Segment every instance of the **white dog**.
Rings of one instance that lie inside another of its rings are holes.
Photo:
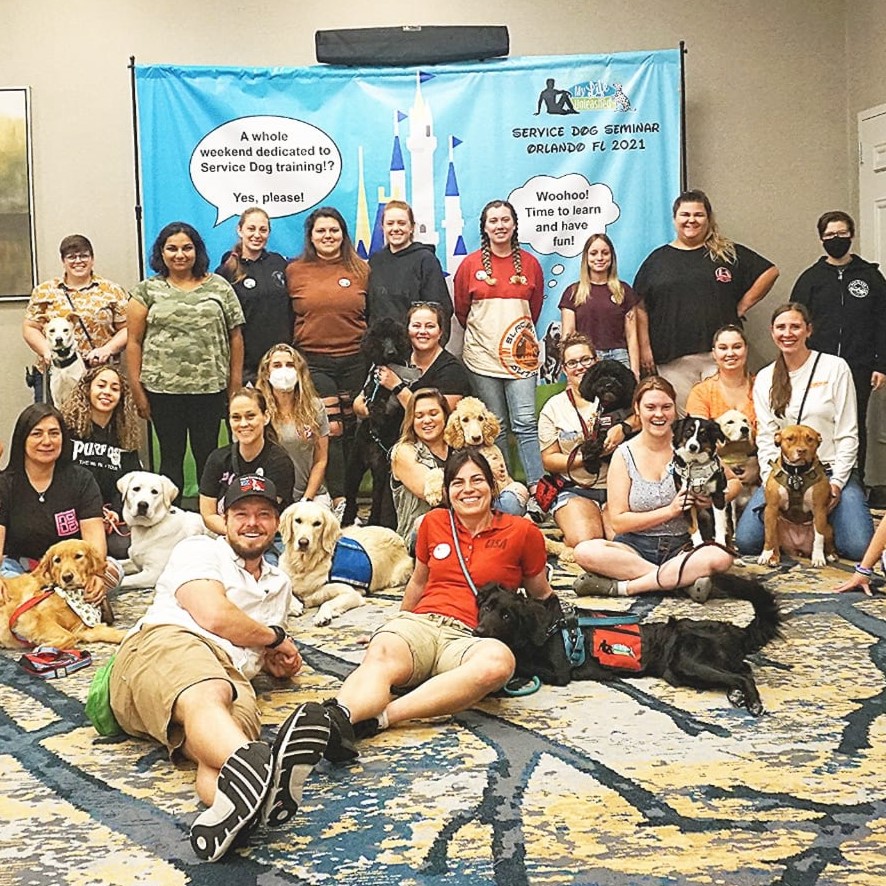
[[[755,489],[760,485],[761,478],[754,433],[748,418],[739,410],[729,409],[716,419],[727,440],[718,444],[718,453],[723,464],[729,467],[742,483],[742,490],[730,504],[734,527]]]
[[[212,535],[206,528],[200,515],[175,508],[172,503],[178,494],[178,489],[173,482],[164,476],[144,471],[133,471],[118,479],[117,487],[123,497],[122,518],[132,531],[129,558],[122,563],[125,573],[122,583],[123,588],[153,588],[166,565],[173,547],[184,538],[201,534]]]
[[[279,564],[291,579],[295,596],[303,603],[303,607],[294,606],[292,612],[298,616],[307,608],[320,607],[312,622],[318,626],[328,625],[333,618],[361,605],[366,592],[405,586],[413,570],[413,560],[409,557],[404,540],[392,530],[378,526],[351,527],[343,532],[332,511],[319,503],[301,501],[291,505],[281,514],[280,531],[285,546]]]
[[[86,371],[85,364],[77,349],[73,326],[79,319],[76,314],[71,313],[64,317],[57,317],[49,321],[44,328],[44,334],[51,348],[50,389],[53,403],[60,409]]]

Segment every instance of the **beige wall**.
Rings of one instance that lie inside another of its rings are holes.
[[[782,268],[782,279],[751,321],[757,363],[770,355],[765,321],[771,305],[786,297],[797,274],[819,252],[810,227],[822,208],[848,205],[853,191],[849,148],[855,110],[886,100],[886,84],[879,95],[886,39],[879,2],[804,0],[711,0],[697,5],[675,0],[632,0],[539,2],[535,0],[449,0],[448,4],[417,2],[408,8],[391,2],[336,4],[314,0],[256,0],[252,3],[160,0],[121,3],[110,0],[35,0],[5,6],[0,44],[3,84],[32,87],[37,240],[40,278],[54,274],[58,266],[57,243],[72,230],[87,233],[95,243],[98,271],[128,286],[136,279],[133,166],[128,58],[134,54],[140,63],[255,65],[305,65],[313,62],[313,32],[319,28],[393,25],[408,21],[429,24],[508,24],[512,55],[599,53],[686,45],[689,183],[710,193],[724,232],[773,259]],[[18,335],[22,304],[0,305],[0,347],[6,371],[0,373],[0,439],[8,440],[14,415],[28,402],[20,374],[28,354]],[[855,71],[864,82],[846,88]]]

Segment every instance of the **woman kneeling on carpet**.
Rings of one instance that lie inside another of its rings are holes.
[[[362,738],[400,722],[450,714],[464,710],[504,686],[514,672],[515,660],[509,649],[499,641],[473,636],[479,616],[475,589],[491,581],[513,589],[522,586],[532,596],[543,601],[553,596],[546,574],[544,538],[531,521],[492,511],[494,477],[486,459],[474,449],[455,451],[447,460],[444,475],[444,507],[426,514],[418,531],[416,568],[404,592],[400,614],[375,631],[361,665],[349,675],[336,699],[325,702],[334,728],[326,757],[339,762],[355,758],[353,722]]]
[[[634,409],[640,420],[641,431],[635,438],[620,445],[612,459],[608,475],[607,513],[616,535],[614,540],[595,539],[581,542],[575,549],[575,559],[588,573],[575,580],[574,589],[579,596],[630,596],[650,592],[664,592],[684,587],[695,602],[704,602],[711,593],[711,575],[729,570],[735,558],[718,546],[705,546],[690,552],[682,552],[690,540],[683,512],[692,506],[711,507],[709,499],[676,487],[672,465],[673,453],[673,423],[676,417],[675,390],[669,382],[659,376],[649,376],[638,385],[634,398]],[[725,499],[730,500],[740,491],[740,481],[726,468],[728,481]]]

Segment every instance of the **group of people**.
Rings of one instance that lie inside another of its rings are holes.
[[[546,289],[540,263],[519,246],[516,212],[506,200],[490,201],[480,216],[481,249],[465,257],[454,278],[452,301],[433,249],[413,242],[414,220],[409,204],[391,200],[384,211],[385,248],[365,262],[356,254],[341,213],[325,206],[307,216],[303,254],[291,263],[267,249],[271,221],[258,207],[245,210],[237,225],[238,241],[212,274],[205,245],[193,226],[175,221],[160,231],[150,253],[154,275],[126,294],[92,273],[92,245],[79,235],[62,241],[63,276],[36,289],[25,320],[24,337],[46,367],[52,355],[41,329],[53,312],[74,314],[87,372],[61,410],[38,402],[19,417],[0,484],[0,549],[3,575],[19,574],[61,537],[79,534],[105,555],[121,520],[117,478],[138,464],[139,416],[153,421],[161,449],[160,471],[182,489],[184,448],[189,440],[200,478],[200,513],[217,538],[188,539],[175,549],[149,609],[123,642],[110,678],[111,707],[122,729],[197,762],[197,790],[206,807],[191,827],[191,843],[198,857],[215,861],[259,821],[278,826],[296,814],[307,774],[322,757],[341,763],[357,757],[356,740],[404,721],[460,711],[505,684],[515,669],[513,655],[498,641],[476,638],[476,588],[491,580],[556,605],[547,577],[544,538],[532,521],[495,509],[497,486],[490,464],[477,449],[450,450],[444,435],[447,418],[461,397],[473,393],[504,421],[500,449],[511,459],[505,432],[512,431],[530,492],[547,472],[564,480],[550,510],[586,574],[576,580],[576,593],[619,597],[682,588],[699,603],[711,594],[711,577],[732,567],[734,552],[711,545],[690,553],[685,510],[710,501],[680,486],[673,468],[673,422],[683,412],[715,418],[728,408],[743,411],[755,429],[765,478],[779,427],[803,421],[819,431],[831,486],[830,514],[839,553],[860,563],[843,589],[870,589],[871,569],[886,541],[886,522],[874,533],[858,469],[861,400],[884,381],[886,283],[875,267],[847,253],[855,229],[845,213],[828,213],[818,225],[826,257],[799,278],[790,302],[772,312],[771,333],[779,358],[752,377],[741,319],[771,288],[779,273],[774,264],[720,234],[707,196],[692,190],[674,203],[675,240],[648,256],[631,287],[618,278],[615,244],[604,234],[589,236],[582,252],[579,279],[560,299],[565,390],[548,400],[536,421],[536,382],[541,350],[535,332]],[[297,675],[302,660],[285,627],[291,589],[272,554],[281,510],[292,501],[313,498],[336,508],[344,498],[344,468],[368,369],[358,357],[367,323],[386,315],[405,321],[411,346],[409,378],[395,366],[377,368],[376,379],[403,409],[402,436],[391,452],[391,478],[400,534],[413,542],[416,564],[397,617],[375,631],[362,661],[331,700],[300,705],[281,726],[272,745],[262,741],[252,678],[261,670],[282,678]],[[579,390],[584,373],[603,357],[622,362],[638,379],[630,413],[607,424],[603,464],[585,468],[580,450],[596,411]],[[763,545],[759,490],[745,509],[735,535],[741,553],[758,553]],[[445,350],[452,316],[465,329],[462,361]],[[442,469],[442,508],[426,500],[429,474]],[[119,577],[110,558],[107,575],[87,591],[102,600]],[[737,496],[741,483],[727,468],[727,500]],[[232,442],[218,447],[221,418],[227,418]]]

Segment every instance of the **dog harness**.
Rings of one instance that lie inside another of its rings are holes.
[[[827,479],[826,471],[820,462],[816,461],[810,464],[791,465],[784,463],[780,458],[772,462],[773,478],[789,490],[789,504],[793,505],[801,500],[805,491],[817,483]]]
[[[573,668],[581,667],[588,657],[583,627],[591,627],[591,655],[601,666],[631,670],[642,670],[642,643],[638,616],[630,614],[608,616],[596,613],[592,615],[579,615],[575,607],[561,601],[563,617],[555,622],[548,631],[548,637],[560,630],[568,660]]]
[[[342,537],[337,542],[334,550],[332,563],[327,581],[343,583],[365,592],[369,590],[373,574],[372,562],[365,548],[357,540],[347,537]]]
[[[701,495],[707,492],[713,479],[722,469],[722,465],[717,457],[713,457],[710,461],[702,464],[694,462],[685,462],[675,455],[674,462],[675,474],[684,482],[690,492]]]

